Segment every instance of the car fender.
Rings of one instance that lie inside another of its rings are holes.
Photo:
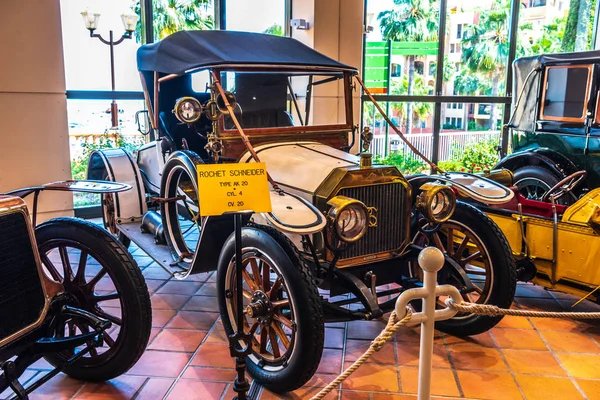
[[[298,234],[302,235],[315,233],[320,231],[326,226],[326,220],[322,213],[314,206],[304,199],[293,194],[279,190],[270,192],[271,199],[272,211],[267,213],[262,213],[262,215],[269,225],[281,232],[288,234]]]
[[[517,169],[523,166],[541,166],[556,174],[561,179],[571,174],[580,170],[575,164],[566,157],[558,152],[548,148],[541,147],[533,149],[521,151],[510,155],[502,159],[493,169],[506,168],[514,172]]]
[[[451,187],[462,197],[469,198],[481,203],[491,205],[498,205],[508,203],[514,196],[513,191],[503,185],[482,176],[467,173],[457,172],[448,172],[448,173],[437,175],[422,175],[409,178],[409,182],[413,187],[415,192],[419,192],[418,190],[424,183],[431,182],[438,182],[446,184]]]
[[[132,156],[127,150],[120,148],[114,149],[102,149],[93,151],[88,162],[87,173],[87,179],[92,180],[106,180],[123,183],[131,186],[133,190],[117,193],[108,194],[114,197],[115,210],[117,223],[139,220],[147,210],[144,187],[139,169]]]

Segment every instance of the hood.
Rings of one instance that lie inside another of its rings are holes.
[[[342,167],[359,167],[359,157],[317,142],[293,142],[289,143],[281,143],[265,144],[254,148],[261,161],[266,163],[268,172],[275,181],[286,189],[291,189],[296,192],[300,192],[312,196],[323,182],[330,176],[335,169]],[[240,162],[255,162],[247,151],[240,157]]]

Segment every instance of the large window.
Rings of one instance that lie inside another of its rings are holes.
[[[495,160],[510,149],[508,130],[503,127],[509,120],[512,92],[512,63],[516,57],[538,54],[591,50],[595,42],[596,0],[575,1],[563,0],[552,1],[488,0],[473,2],[450,0],[366,0],[366,23],[374,28],[366,35],[363,77],[367,86],[389,114],[393,123],[400,128],[411,142],[432,147],[421,151],[437,162],[443,162],[445,169],[486,169]],[[581,118],[589,95],[581,88],[588,77],[586,68],[570,71],[551,71],[548,78],[552,87],[546,94],[545,115],[547,119]],[[375,137],[373,152],[380,158],[398,157],[398,138],[363,96],[362,123],[373,126]],[[401,65],[405,73],[397,78],[393,65]],[[472,164],[477,158],[485,161]]]
[[[267,33],[282,36],[286,35],[286,0],[227,0],[225,17],[226,25],[226,29],[231,30]]]

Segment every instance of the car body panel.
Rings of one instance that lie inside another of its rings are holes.
[[[350,154],[323,144],[314,142],[284,142],[265,145],[256,147],[256,151],[262,162],[266,163],[269,172],[274,181],[293,191],[313,195],[319,187],[336,168],[355,166],[359,165],[359,157]],[[247,151],[240,159],[241,162],[255,162]]]
[[[600,221],[598,211],[600,207],[600,188],[591,191],[580,199],[573,205],[568,207],[557,223],[557,244],[554,243],[554,223],[552,218],[546,218],[502,210],[485,209],[486,213],[500,228],[504,233],[516,258],[528,257],[535,265],[537,273],[532,282],[544,286],[580,296],[584,296],[600,285],[600,269],[597,264],[600,257],[600,233],[591,226]],[[556,270],[552,271],[554,254],[556,254]]]
[[[143,215],[147,210],[146,197],[141,173],[138,166],[134,160],[132,155],[126,150],[121,148],[103,149],[92,151],[88,164],[87,178],[93,180],[100,180],[104,179],[115,182],[120,182],[130,186],[134,189],[119,193],[107,194],[107,196],[112,196],[115,205],[116,219],[117,223],[136,221],[141,219]]]

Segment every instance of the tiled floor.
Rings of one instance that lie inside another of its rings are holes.
[[[592,323],[528,318],[506,317],[494,330],[465,340],[436,332],[432,391],[436,398],[504,399],[600,399],[600,322]],[[186,281],[175,281],[140,250],[133,246],[132,251],[145,277],[152,296],[154,328],[148,349],[136,366],[125,375],[106,383],[83,383],[60,374],[34,393],[32,399],[154,399],[185,400],[231,399],[233,395],[234,362],[229,356],[226,338],[219,320],[214,274],[197,275]],[[377,353],[327,399],[345,399],[398,400],[416,399],[418,366],[418,328],[403,328],[390,343]],[[370,342],[385,326],[379,322],[351,322],[346,324],[334,324],[326,328],[326,349],[317,373],[306,386],[283,397],[264,390],[260,399],[306,399],[316,393],[366,350]],[[530,285],[519,285],[514,307],[550,310],[570,309],[575,298]],[[33,379],[50,366],[44,362],[39,362],[25,373],[24,380]],[[599,306],[588,303],[577,306],[575,310],[600,310]]]

